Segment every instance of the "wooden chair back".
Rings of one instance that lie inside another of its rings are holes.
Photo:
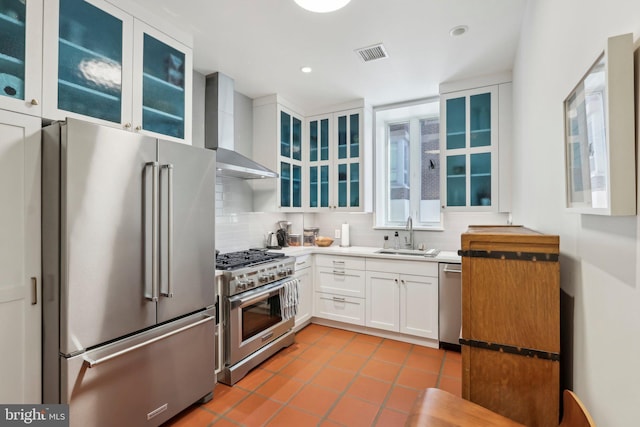
[[[595,423],[582,403],[576,395],[571,390],[564,390],[563,395],[563,416],[559,427],[596,427]]]

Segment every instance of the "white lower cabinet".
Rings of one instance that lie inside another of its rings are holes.
[[[415,261],[320,254],[316,254],[313,278],[313,313],[314,317],[385,331],[393,332],[438,341],[438,263],[421,260]]]
[[[36,117],[0,110],[0,200],[2,204],[0,211],[0,325],[0,339],[3,349],[0,366],[0,401],[4,404],[33,404],[41,402],[41,311],[42,307],[41,274],[41,120]]]
[[[348,323],[364,326],[365,322],[365,258],[317,255],[316,261],[314,313],[316,317]]]
[[[365,325],[369,327],[434,339],[438,339],[438,294],[437,263],[427,263],[423,261],[399,261],[372,259],[367,259],[366,288],[366,310]]]
[[[347,323],[364,326],[365,322],[365,299],[348,297],[328,293],[316,292],[314,304],[315,312],[315,316],[321,318]]]
[[[313,301],[312,262],[310,254],[296,257],[294,278],[298,279],[298,310],[295,319],[295,330],[301,329],[306,323],[310,321],[312,315]]]

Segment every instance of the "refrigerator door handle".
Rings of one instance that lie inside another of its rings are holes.
[[[89,356],[83,356],[84,364],[87,368],[92,368],[136,350],[147,346],[156,342],[170,337],[207,322],[215,320],[215,316],[205,315],[205,318],[199,320],[193,323],[184,326],[148,340],[108,355],[95,360],[90,358]]]
[[[171,164],[166,164],[161,166],[167,173],[167,209],[166,213],[167,217],[166,230],[166,248],[167,252],[166,261],[164,257],[162,262],[166,262],[166,269],[162,269],[163,273],[167,276],[162,278],[161,284],[166,284],[166,289],[161,290],[161,295],[169,298],[173,297],[173,283],[172,279],[173,255],[173,213],[174,209],[173,204],[173,172],[174,166]]]
[[[145,245],[146,251],[151,250],[150,256],[146,256],[145,279],[145,298],[152,301],[158,301],[159,290],[158,277],[158,250],[159,246],[158,237],[159,201],[158,193],[159,179],[158,172],[159,162],[148,162],[145,166],[151,168],[152,173],[151,196],[151,205],[149,210],[148,202],[149,198],[146,196],[147,205],[145,208],[146,215],[145,222]],[[152,217],[149,220],[149,211]],[[149,272],[149,263],[151,269]],[[149,221],[151,225],[149,228]]]

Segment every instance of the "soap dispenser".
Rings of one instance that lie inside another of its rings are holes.
[[[400,242],[399,235],[398,231],[395,231],[394,238],[394,249],[398,250],[400,247]]]

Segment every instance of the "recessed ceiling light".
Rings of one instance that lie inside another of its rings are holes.
[[[318,13],[322,13],[331,12],[340,9],[348,4],[351,0],[295,0],[296,3],[301,7],[307,10]]]
[[[310,73],[312,72],[312,68],[308,66],[304,66],[300,68],[303,73]]]
[[[453,28],[449,31],[450,36],[455,37],[460,36],[464,34],[468,31],[468,27],[465,25],[461,25]]]

